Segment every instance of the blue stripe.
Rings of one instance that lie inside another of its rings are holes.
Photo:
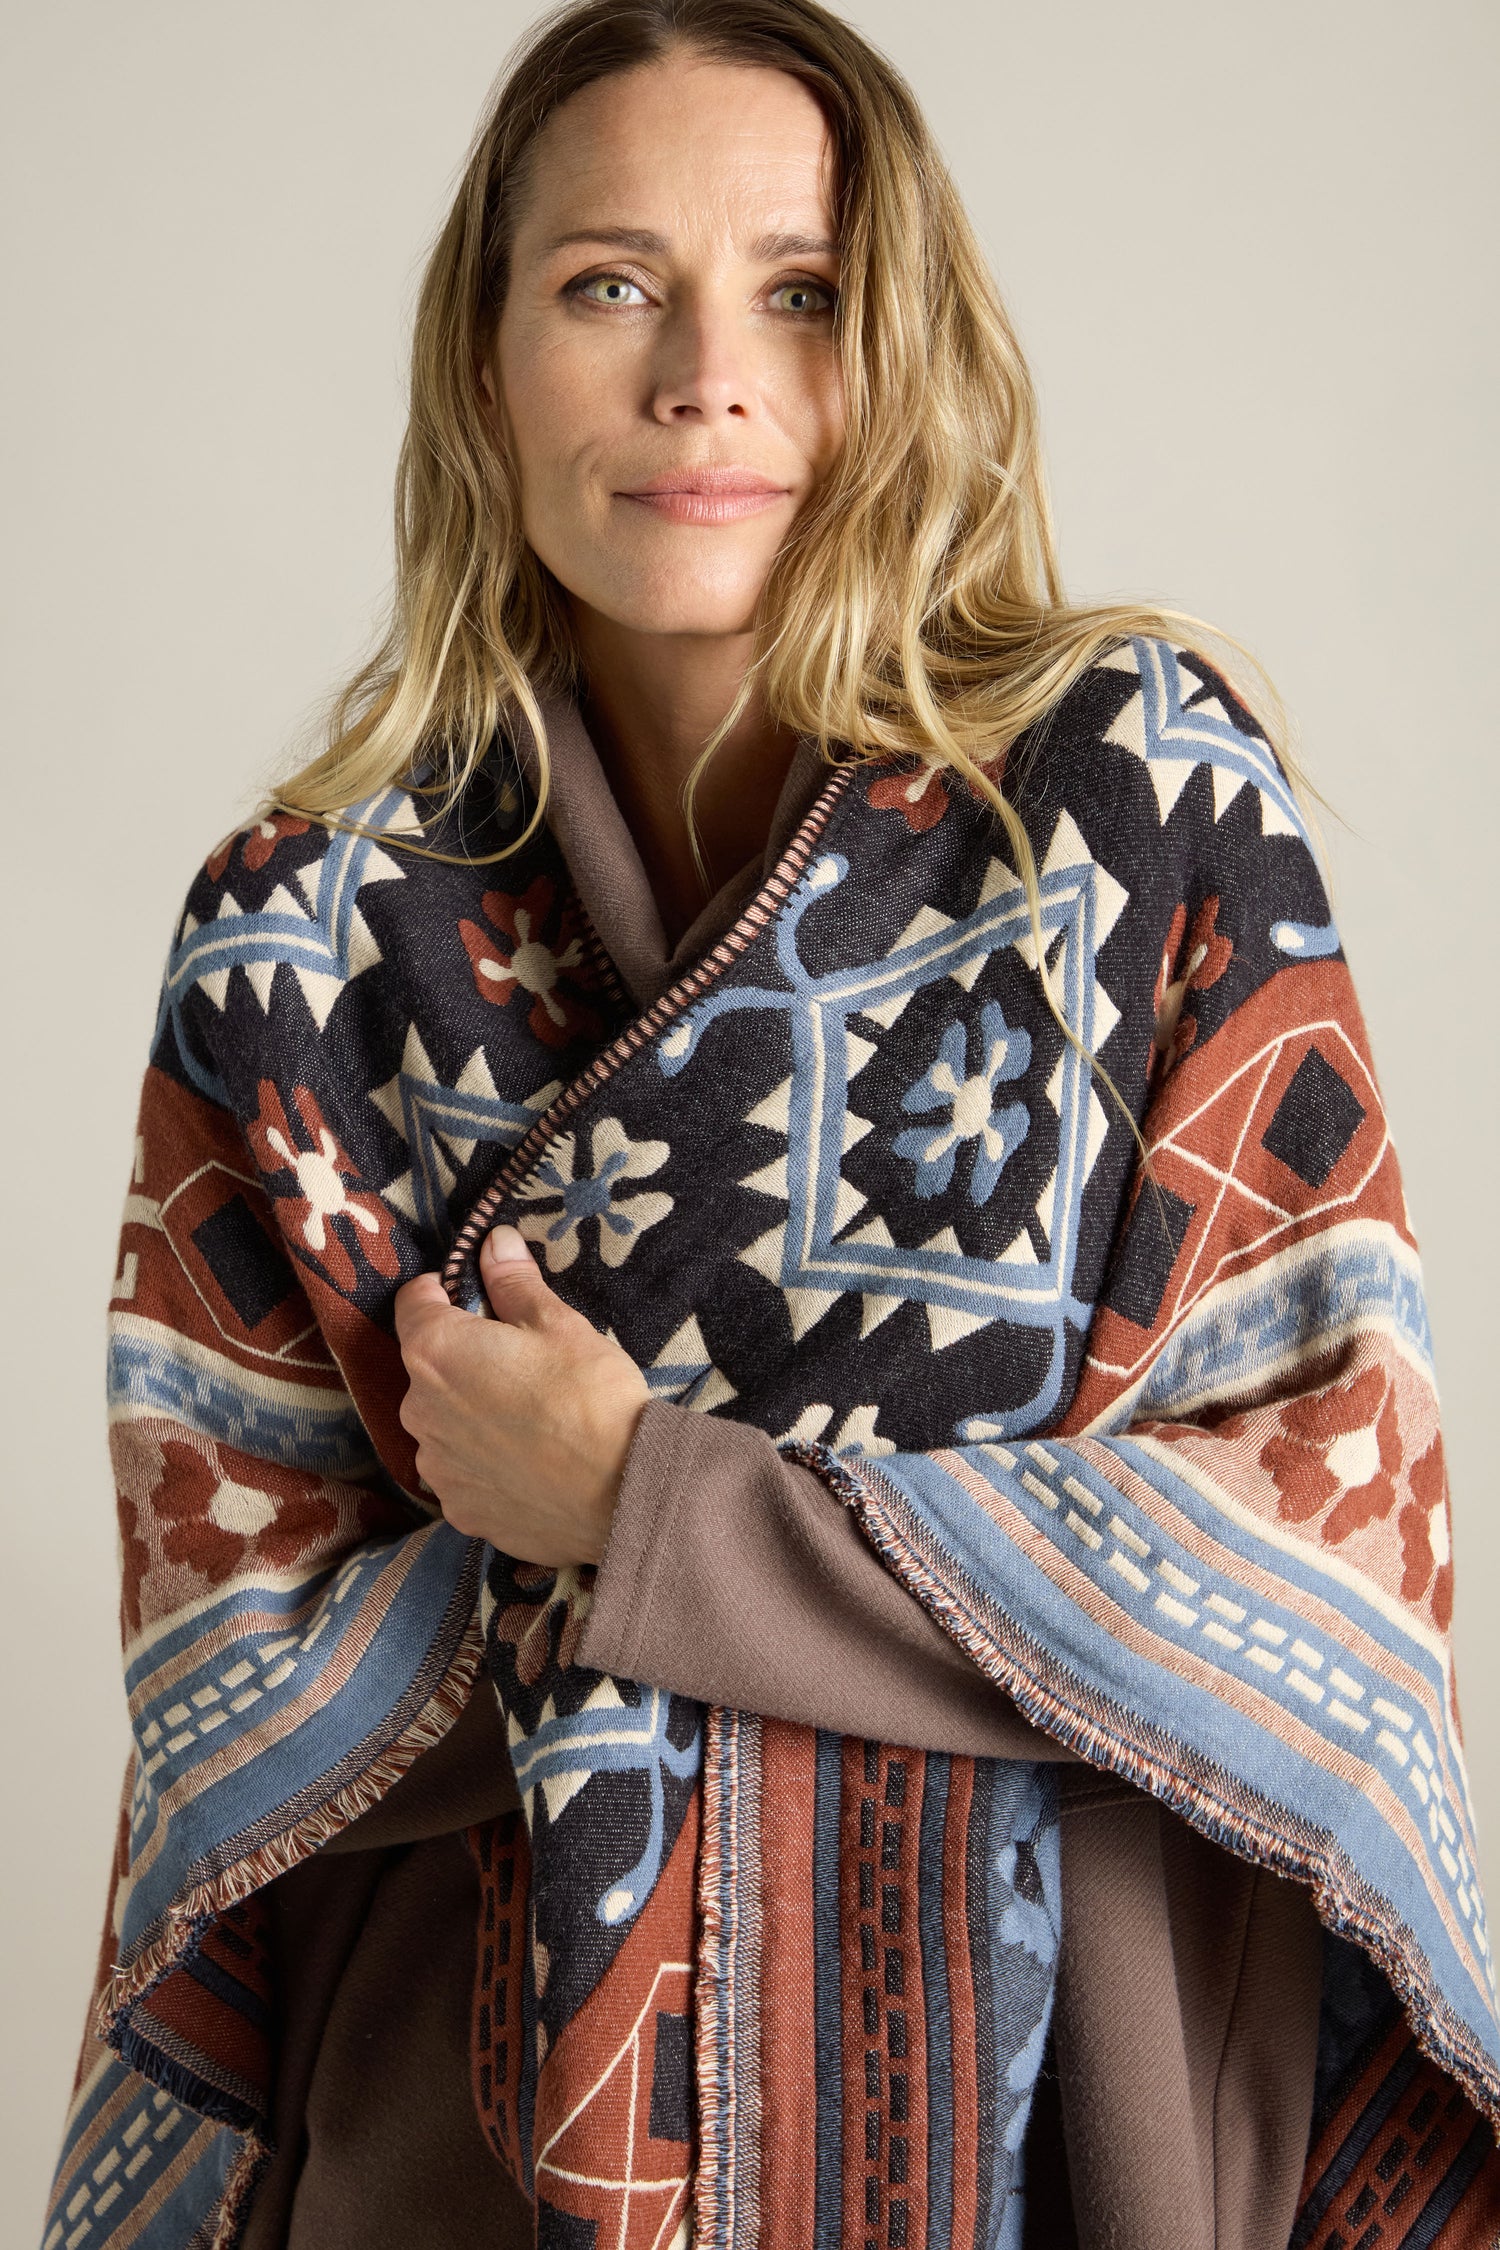
[[[1167,1341],[1127,1411],[1135,1420],[1211,1396],[1222,1399],[1305,1346],[1310,1335],[1344,1332],[1353,1321],[1387,1323],[1402,1343],[1431,1370],[1434,1348],[1417,1257],[1391,1229],[1373,1236],[1363,1229],[1358,1239],[1340,1239],[1330,1232],[1284,1255],[1269,1275],[1218,1287]]]
[[[131,2239],[131,2250],[181,2250],[199,2238],[198,2230],[217,2212],[227,2187],[229,2172],[243,2150],[240,2136],[223,2126],[215,2132],[203,2154],[184,2179],[153,2214],[143,2233]],[[143,2189],[157,2167],[148,2165],[137,2178]],[[100,2237],[97,2231],[89,2239],[89,2250],[99,2250],[100,2241],[107,2242],[110,2235]],[[107,2216],[114,2221],[118,2207]]]
[[[1104,1623],[1096,1622],[1018,1549],[945,1471],[921,1455],[883,1459],[880,1472],[906,1494],[952,1560],[1008,1616],[1026,1619],[1029,1634],[1059,1662],[1127,1713],[1150,1713],[1163,1748],[1174,1738],[1298,1820],[1336,1835],[1349,1863],[1391,1902],[1426,1954],[1445,1996],[1488,2051],[1496,2045],[1490,1994],[1452,1943],[1431,1901],[1422,1867],[1359,1785],[1345,1782],[1305,1756],[1269,1722],[1256,1722],[1220,1696],[1130,1649]],[[1007,1494],[1117,1606],[1269,1698],[1379,1773],[1400,1793],[1426,1846],[1426,1819],[1401,1767],[1373,1745],[1373,1736],[1338,1730],[1322,1705],[1290,1692],[1284,1679],[1250,1668],[1242,1651],[1230,1656],[1156,1611],[1150,1594],[1134,1598],[1109,1567],[1112,1540],[1095,1551],[1061,1527],[1067,1499],[1051,1514],[985,1454],[966,1454],[974,1468]],[[1339,1582],[1279,1551],[1273,1559],[1251,1532],[1214,1513],[1182,1482],[1129,1442],[1115,1441],[1120,1459],[1157,1486],[1226,1548],[1243,1547],[1293,1585],[1304,1580],[1320,1599],[1336,1603],[1381,1643],[1397,1642],[1404,1658],[1432,1678],[1434,1667],[1425,1652]],[[1149,1529],[1154,1557],[1181,1552],[1064,1445],[1046,1447],[1061,1471],[1100,1491],[1127,1522],[1133,1515]],[[1338,1655],[1329,1637],[1303,1625],[1295,1609],[1257,1602],[1253,1613],[1322,1644]],[[1203,1562],[1183,1553],[1182,1566],[1209,1591],[1216,1590]],[[1186,1785],[1185,1762],[1180,1797],[1212,1826],[1215,1817]],[[1434,1846],[1430,1862],[1434,1889],[1450,1889]],[[1445,1779],[1457,1794],[1459,1778],[1450,1767]],[[1236,1582],[1226,1576],[1221,1589],[1232,1597]],[[1384,1683],[1366,1670],[1378,1694]]]
[[[327,1704],[266,1752],[201,1791],[174,1814],[167,1843],[129,1895],[124,1943],[128,1946],[159,1917],[193,1876],[197,1864],[263,1820],[282,1815],[305,1789],[312,1805],[327,1798],[331,1778],[347,1760],[346,1780],[362,1769],[389,1736],[392,1714],[410,1692],[435,1646],[445,1637],[456,1647],[465,1617],[464,1584],[477,1576],[476,1544],[441,1523],[431,1528],[366,1656]],[[338,1646],[335,1629],[325,1635],[278,1691],[267,1691],[241,1724],[254,1725],[276,1707],[277,1696],[294,1698],[320,1679]],[[207,1759],[236,1735],[228,1725],[195,1742],[184,1754],[186,1763]],[[220,1652],[203,1676],[228,1667],[236,1651]],[[170,1764],[157,1774],[158,1783],[173,1776]],[[252,1649],[269,1637],[257,1631]],[[184,1695],[194,1682],[179,1683]]]
[[[201,1435],[288,1468],[339,1476],[360,1477],[376,1467],[377,1456],[363,1424],[345,1394],[308,1387],[293,1405],[267,1398],[225,1361],[216,1366],[212,1354],[176,1350],[170,1331],[160,1327],[150,1338],[117,1328],[111,1336],[107,1359],[107,1400],[114,1415],[126,1407],[167,1416]]]
[[[185,2105],[160,2096],[155,2088],[113,2057],[94,2098],[78,2110],[54,2176],[63,2183],[49,2237],[61,2219],[60,2245],[87,2218],[87,2250],[106,2250],[109,2243],[127,2235],[133,2250],[181,2250],[216,2213],[222,2201],[230,2170],[242,2150],[242,2137],[226,2126],[207,2133],[202,2153],[140,2233],[132,2231],[133,2215],[205,2122]],[[115,2135],[100,2142],[75,2170],[71,2153],[97,2110],[133,2080],[140,2103],[125,2102]],[[127,2147],[122,2136],[143,2108],[147,2114],[148,2130]],[[93,2174],[112,2148],[121,2156],[105,2180],[98,2181]],[[149,2158],[131,2179],[124,2166],[145,2148]],[[65,2214],[82,2191],[86,2198],[70,2221]],[[176,2123],[160,2138],[156,2137],[176,2109]]]
[[[980,1448],[959,1448],[968,1466],[1003,1494],[1077,1567],[1095,1577],[1112,1602],[1134,1616],[1151,1614],[1152,1629],[1171,1635],[1172,1627],[1143,1595],[1135,1600],[1109,1564],[1112,1540],[1094,1550],[1065,1529],[1070,1500],[1062,1480],[1073,1477],[1149,1541],[1153,1563],[1166,1558],[1200,1583],[1196,1607],[1213,1591],[1244,1603],[1250,1614],[1336,1650],[1333,1635],[1307,1623],[1301,1609],[1244,1590],[1233,1569],[1238,1561],[1283,1581],[1291,1598],[1300,1592],[1342,1613],[1355,1633],[1372,1641],[1396,1662],[1420,1673],[1436,1708],[1443,1709],[1444,1675],[1425,1643],[1320,1562],[1315,1552],[1277,1544],[1215,1506],[1158,1456],[1126,1437],[1097,1441],[1223,1552],[1222,1578],[1215,1583],[1213,1566],[1175,1540],[1157,1518],[1130,1501],[1096,1464],[1064,1444],[1047,1440],[1043,1450],[1059,1464],[1055,1474],[1030,1457],[1024,1443],[1012,1447],[1020,1461],[1013,1474]],[[976,1582],[997,1589],[1014,1575],[1035,1569],[943,1466],[923,1455],[904,1454],[880,1461],[880,1473],[909,1495],[923,1520]],[[1196,1635],[1196,1654],[1269,1693],[1281,1693],[1269,1676],[1246,1669],[1243,1654],[1224,1651]],[[1020,1480],[1023,1467],[1054,1489],[1059,1505],[1048,1511]],[[1363,1660],[1346,1651],[1339,1658],[1346,1666],[1364,1670],[1384,1693],[1384,1682]],[[1312,1708],[1287,1697],[1287,1706],[1315,1724],[1326,1724]],[[1352,1734],[1329,1734],[1343,1746],[1358,1748]]]
[[[919,1841],[920,1893],[920,1930],[926,2027],[926,2075],[928,2106],[928,2250],[950,2250],[952,2233],[953,2137],[951,2013],[944,1917],[943,1850],[951,1765],[947,1755],[927,1753]]]

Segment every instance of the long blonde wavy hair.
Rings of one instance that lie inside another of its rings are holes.
[[[322,820],[423,766],[426,786],[455,799],[500,730],[523,713],[539,743],[542,815],[548,774],[541,696],[581,686],[565,594],[525,541],[516,471],[479,384],[506,294],[509,249],[537,135],[564,102],[590,84],[683,50],[790,73],[818,100],[832,133],[842,276],[835,324],[848,430],[838,461],[794,522],[761,596],[753,662],[740,699],[705,748],[688,786],[688,801],[706,760],[757,690],[772,721],[812,739],[829,758],[883,759],[902,752],[961,775],[1003,820],[1036,920],[1036,869],[1023,826],[987,768],[1106,647],[1135,632],[1179,638],[1199,621],[1146,605],[1071,606],[1063,594],[1041,459],[1035,391],[1020,347],[952,180],[905,80],[850,26],[812,0],[575,0],[532,29],[494,93],[421,284],[412,351],[410,416],[397,477],[395,592],[383,643],[334,703],[327,748],[275,793],[274,804]]]

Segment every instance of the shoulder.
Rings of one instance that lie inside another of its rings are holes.
[[[1129,636],[1098,655],[1013,745],[1005,765],[1007,783],[1019,794],[1034,786],[1037,767],[1055,767],[1058,778],[1075,785],[1087,766],[1109,775],[1119,793],[1134,794],[1131,784],[1149,791],[1159,827],[1168,825],[1195,779],[1205,786],[1216,818],[1247,788],[1258,801],[1263,831],[1307,840],[1307,824],[1283,762],[1263,726],[1220,668],[1193,646],[1142,636]]]
[[[1207,780],[1216,819],[1247,788],[1259,802],[1261,832],[1307,840],[1306,822],[1281,759],[1265,731],[1222,672],[1198,650],[1162,640],[1134,636],[1099,658],[1084,677],[1097,705],[1111,706],[1102,741],[1140,761],[1163,823],[1171,817],[1189,782],[1197,776]]]
[[[1003,775],[1005,792],[1026,830],[1044,899],[1091,891],[1094,902],[1086,916],[1113,1001],[1131,1018],[1153,1011],[1160,1038],[1181,1046],[1195,1026],[1198,1039],[1296,962],[1329,961],[1341,951],[1308,818],[1268,732],[1220,669],[1200,650],[1158,637],[1132,636],[1105,650],[1015,744]]]
[[[406,789],[391,785],[321,819],[276,810],[259,813],[215,844],[190,882],[174,931],[165,972],[159,1037],[171,1037],[188,1074],[216,1085],[273,1065],[285,1041],[321,1031],[345,990],[384,959],[395,929],[430,912],[430,893],[447,870],[425,852],[452,846]]]
[[[1131,636],[1104,650],[1014,745],[1006,765],[1003,785],[1044,855],[1055,822],[1065,811],[1113,873],[1134,891],[1216,886],[1251,887],[1266,895],[1284,888],[1299,907],[1323,889],[1310,817],[1275,743],[1222,670],[1198,649],[1161,638]]]
[[[549,829],[528,830],[528,805],[514,787],[514,769],[497,755],[482,761],[456,800],[396,782],[321,818],[272,810],[243,823],[206,855],[189,887],[170,945],[158,1038],[194,1081],[238,1109],[254,1108],[262,1077],[277,1079],[316,1067],[354,1075],[377,1053],[383,1069],[391,1041],[428,1005],[435,984],[474,982],[464,932],[507,904],[503,894],[546,880],[549,896],[562,891],[561,864]]]
[[[403,847],[430,841],[417,801],[410,790],[392,785],[321,817],[272,808],[260,810],[217,842],[200,863],[189,886],[177,932],[178,943],[208,922],[276,911],[297,915],[317,914],[317,894],[332,872],[346,875],[358,868],[363,881],[396,852],[408,859]]]

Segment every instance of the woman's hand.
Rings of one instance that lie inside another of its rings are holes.
[[[486,1321],[452,1307],[435,1273],[404,1284],[395,1297],[396,1329],[410,1383],[399,1412],[402,1424],[417,1441],[416,1467],[456,1530],[488,1541],[516,1559],[552,1566],[601,1560],[625,1459],[649,1391],[637,1366],[622,1349],[554,1295],[515,1228],[493,1229],[481,1251],[480,1271],[496,1321]]]

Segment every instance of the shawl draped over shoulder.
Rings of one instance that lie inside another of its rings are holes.
[[[508,859],[449,866],[403,845],[492,852],[518,830],[525,780],[501,745],[442,833],[395,787],[329,828],[277,815],[231,838],[196,879],[170,953],[143,1100],[110,1325],[110,1414],[121,1509],[126,1684],[134,1733],[97,1992],[47,2222],[46,2250],[232,2245],[267,2154],[276,1986],[263,1891],[376,1803],[480,1691],[500,1699],[522,1808],[469,1833],[481,1884],[472,2031],[474,2101],[491,2144],[535,2206],[538,2244],[638,2250],[1004,2250],[1021,2239],[1026,2122],[1053,2001],[1060,1909],[1055,1765],[914,1751],[697,1703],[577,1661],[593,1572],[525,1566],[448,1526],[415,1475],[390,1308],[400,1282],[439,1263],[453,1301],[481,1313],[476,1250],[490,1224],[517,1224],[561,1294],[632,1353],[656,1398],[755,1425],[821,1479],[892,1572],[1038,1729],[1236,1854],[1306,1887],[1327,1933],[1317,2109],[1293,2241],[1307,2246],[1492,2243],[1500,2226],[1500,2036],[1447,1637],[1453,1599],[1446,1482],[1419,1262],[1359,1011],[1300,810],[1272,750],[1219,676],[1191,652],[1137,639],[1101,659],[1010,753],[1005,778],[1039,865],[1041,946],[997,821],[953,781],[905,762],[838,768],[735,927],[644,1014],[632,1008],[545,828]]]

